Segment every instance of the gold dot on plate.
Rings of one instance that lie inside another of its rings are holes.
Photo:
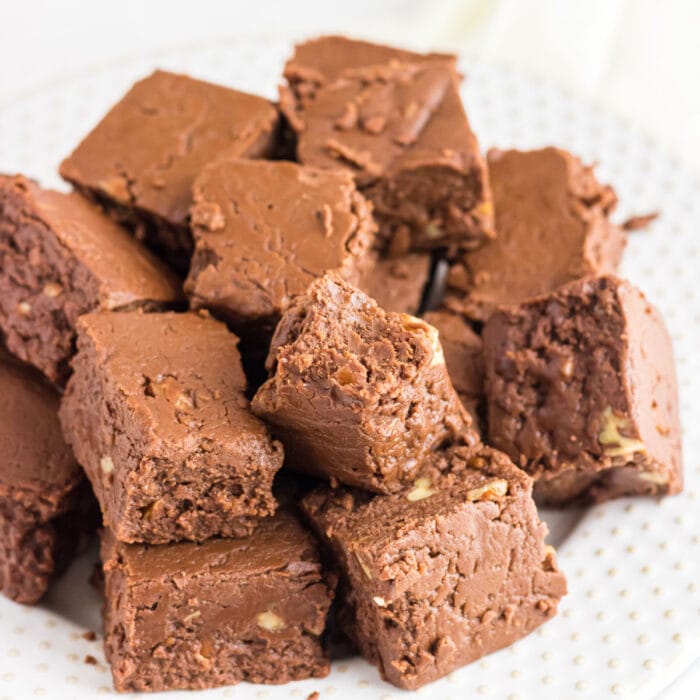
[[[7,672],[9,673],[4,673],[1,678],[3,681],[8,682],[14,681],[15,677],[16,676],[12,673]]]
[[[598,611],[596,614],[596,620],[601,621],[603,621],[604,620],[606,616],[605,611]]]
[[[611,634],[607,634],[602,637],[602,641],[607,644],[612,643],[615,637]]]
[[[45,663],[40,663],[35,666],[37,671],[42,672],[46,672],[48,669],[48,665]]]
[[[650,568],[648,565],[644,565],[646,566],[641,567],[640,570],[641,573],[646,575],[649,574],[651,569]]]
[[[19,650],[15,648],[13,648],[8,650],[7,655],[10,657],[19,657],[21,654]]]
[[[520,700],[520,696],[514,693],[513,693],[508,696],[507,700]]]
[[[579,655],[579,656],[574,657],[573,662],[574,664],[579,666],[584,664],[585,663],[585,659],[584,657]]]
[[[481,685],[476,688],[477,693],[482,695],[487,693],[488,691],[488,686],[484,685]]]
[[[654,661],[651,659],[646,659],[643,663],[643,667],[647,670],[653,670],[653,669],[655,665]]]
[[[78,683],[78,678],[75,676],[70,676],[66,677],[65,682],[70,685],[74,685]]]
[[[677,561],[674,565],[674,569],[677,570],[683,570],[685,565],[684,564],[682,561]]]
[[[70,653],[66,655],[66,657],[68,661],[77,662],[79,659],[78,655],[74,653]]]
[[[550,652],[546,651],[541,654],[541,658],[543,661],[547,661],[551,660],[552,656]]]
[[[629,596],[629,590],[627,589],[621,589],[619,592],[619,596],[624,598]]]
[[[579,641],[580,639],[580,634],[577,632],[575,632],[570,635],[570,640],[573,641]]]
[[[606,551],[602,548],[599,548],[595,550],[595,555],[596,557],[600,557],[604,556],[605,552]]]
[[[39,648],[43,650],[47,650],[51,648],[51,642],[47,641],[48,640],[44,640],[38,643]]]
[[[363,688],[367,688],[369,685],[368,681],[364,680],[362,680],[357,683],[358,687]]]
[[[675,643],[682,644],[683,642],[683,637],[681,633],[675,633],[672,638]]]
[[[675,615],[675,610],[671,609],[666,609],[663,614],[666,619],[670,619],[674,617]]]
[[[25,631],[23,627],[19,626],[18,626],[13,629],[13,633],[17,635],[23,635]]]
[[[519,670],[515,669],[513,669],[510,673],[510,677],[514,679],[517,679],[521,676],[521,672]]]
[[[608,575],[608,576],[612,577],[616,576],[618,572],[616,568],[612,567],[614,568],[610,568],[607,573]]]
[[[552,676],[548,675],[546,675],[542,677],[541,682],[546,685],[550,684],[551,683],[553,679]]]
[[[632,554],[635,552],[635,548],[634,545],[628,545],[625,549],[625,550],[628,554]]]
[[[621,662],[618,658],[610,658],[607,664],[609,668],[617,668],[619,667]]]
[[[640,634],[637,638],[637,643],[642,644],[646,644],[650,641],[648,635],[644,634]]]
[[[575,685],[576,690],[585,690],[588,686],[588,685],[587,681],[583,680],[578,680]]]
[[[622,690],[621,686],[619,684],[615,684],[610,687],[610,691],[612,694],[617,695],[621,694]]]
[[[36,696],[43,696],[47,693],[45,689],[41,687],[38,687],[34,689],[33,694]]]
[[[629,618],[634,621],[638,620],[640,617],[640,613],[637,611],[633,611],[629,613]]]

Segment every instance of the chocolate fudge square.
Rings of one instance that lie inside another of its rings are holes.
[[[186,288],[193,308],[207,308],[231,324],[238,333],[266,336],[265,349],[279,319],[296,296],[305,292],[310,283],[328,271],[335,271],[350,282],[357,282],[362,269],[372,264],[370,255],[375,229],[370,206],[356,190],[351,174],[339,171],[326,171],[281,161],[226,160],[210,164],[195,181],[192,214],[195,248]]]
[[[59,397],[38,372],[22,364],[0,348],[0,442],[3,446],[0,461],[0,591],[17,602],[31,604],[41,599],[74,543],[73,515],[78,506],[83,475],[62,435],[58,418]]]
[[[482,417],[485,411],[483,345],[481,338],[462,315],[443,309],[425,313],[423,317],[425,321],[437,329],[444,354],[446,366],[453,385],[465,406],[474,418],[476,424],[484,424]]]
[[[597,502],[625,495],[658,495],[678,493],[682,486],[682,462],[677,390],[671,342],[660,314],[636,288],[612,275],[577,280],[550,294],[496,312],[487,323],[483,331],[490,443],[502,450],[536,479],[535,494],[550,504],[563,505],[573,501]]]
[[[329,671],[329,659],[321,640],[335,584],[333,578],[323,573],[315,541],[296,518],[283,511],[262,521],[251,536],[241,539],[211,539],[200,544],[188,542],[153,546],[120,543],[106,530],[101,543],[106,595],[104,611],[105,652],[112,669],[115,688],[120,691],[152,691],[206,688],[246,681],[277,684],[299,679],[325,677]]]
[[[75,349],[75,325],[79,315],[95,309],[118,310],[139,307],[150,309],[172,304],[183,297],[178,282],[170,271],[118,225],[102,214],[98,207],[86,201],[76,193],[66,194],[44,189],[24,177],[0,175],[0,328],[5,335],[8,349],[23,360],[35,365],[54,383],[64,384],[69,372],[69,361]]]
[[[557,568],[553,550],[545,545],[546,526],[539,520],[531,494],[533,482],[504,455],[492,449],[459,447],[436,453],[430,466],[437,476],[422,476],[401,493],[373,497],[356,489],[321,487],[301,501],[304,512],[328,549],[339,575],[340,617],[365,658],[377,665],[383,678],[400,688],[416,689],[476,659],[515,642],[554,615],[560,598],[566,593],[566,581]]]
[[[379,306],[386,311],[415,315],[419,313],[425,292],[429,282],[432,266],[431,255],[424,253],[411,253],[399,258],[377,258],[373,265],[365,270],[358,283],[359,288],[376,301]]]
[[[487,154],[495,209],[497,237],[478,250],[469,252],[452,268],[448,277],[448,304],[479,320],[485,320],[499,304],[519,304],[529,298],[551,292],[561,285],[585,276],[612,273],[616,270],[626,244],[627,234],[623,227],[612,223],[609,218],[618,200],[611,187],[598,183],[592,167],[583,165],[580,160],[564,150],[549,147],[534,151],[492,150]]]
[[[221,157],[266,157],[272,152],[276,138],[278,115],[276,108],[267,100],[222,86],[163,71],[157,71],[133,86],[60,166],[61,175],[84,193],[106,206],[115,217],[133,227],[136,232],[180,270],[186,272],[192,245],[188,222],[192,183],[195,177],[206,164]]]
[[[90,480],[102,510],[104,522],[120,541],[162,543],[184,539],[200,541],[213,536],[240,537],[248,535],[260,518],[274,513],[275,503],[271,490],[273,477],[283,463],[282,445],[271,440],[265,426],[251,413],[245,394],[245,380],[237,348],[237,338],[217,321],[195,314],[125,312],[120,314],[98,313],[82,316],[78,324],[78,350],[59,414],[64,432]]]
[[[283,316],[275,332],[267,362],[271,376],[256,393],[252,403],[254,412],[268,422],[285,446],[286,464],[294,469],[382,493],[399,490],[433,450],[450,441],[476,442],[476,434],[448,376],[436,330],[421,320],[407,314],[385,313],[375,302],[337,276],[328,275],[312,284],[306,294],[299,297]]]
[[[280,90],[280,107],[296,136],[298,161],[304,164],[328,168],[344,168],[353,174],[362,192],[373,202],[383,238],[393,253],[442,247],[472,248],[493,235],[493,213],[486,165],[468,121],[459,94],[459,77],[455,70],[455,56],[435,54],[419,54],[339,37],[322,37],[297,46],[284,71],[288,84]]]

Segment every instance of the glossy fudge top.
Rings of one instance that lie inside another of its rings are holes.
[[[220,157],[257,157],[266,153],[278,120],[276,107],[263,98],[173,73],[158,71],[135,84],[61,165],[60,174],[69,181],[123,204],[150,211],[172,223],[182,224],[186,222],[191,199],[192,180],[205,164]]]
[[[304,292],[313,280],[332,270],[351,280],[358,276],[358,268],[369,263],[368,257],[375,227],[369,205],[356,190],[351,175],[345,172],[317,170],[286,162],[227,160],[209,165],[195,182],[192,220],[196,243],[187,288],[196,305],[215,308],[234,321],[251,321],[281,315],[294,297]]]

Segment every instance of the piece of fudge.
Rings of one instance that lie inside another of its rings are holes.
[[[102,510],[104,522],[120,541],[161,543],[185,539],[199,541],[213,536],[238,537],[248,535],[260,518],[274,513],[275,503],[271,490],[273,478],[284,460],[281,445],[271,439],[265,426],[251,412],[245,394],[245,379],[237,349],[237,338],[216,320],[195,314],[125,312],[120,314],[93,313],[78,319],[78,351],[59,413],[64,433],[90,480]]]
[[[483,425],[482,416],[484,412],[484,371],[482,350],[483,346],[481,338],[461,315],[445,309],[427,312],[423,316],[424,320],[438,330],[448,372],[452,382],[464,405],[474,418],[476,423]]]
[[[274,150],[278,121],[277,109],[268,101],[259,97],[173,73],[158,71],[133,85],[129,91],[107,114],[60,166],[60,175],[87,195],[103,204],[118,220],[128,223],[136,232],[180,270],[186,272],[193,241],[188,226],[188,211],[191,204],[191,189],[194,178],[206,164],[221,157],[266,157]]]
[[[383,678],[401,688],[416,689],[476,659],[515,642],[554,615],[560,598],[566,593],[566,580],[557,568],[553,548],[545,546],[546,526],[539,520],[532,496],[532,481],[504,455],[488,448],[458,447],[434,454],[431,466],[432,476],[421,476],[403,492],[375,497],[355,489],[321,487],[301,501],[304,513],[328,549],[340,578],[338,592],[341,603],[340,618],[364,657],[377,665]]]
[[[316,542],[295,517],[281,510],[274,517],[263,519],[252,535],[241,539],[211,539],[200,544],[189,542],[161,545],[126,544],[118,541],[108,530],[103,535],[101,552],[105,579],[104,631],[106,656],[111,665],[115,688],[120,691],[148,691],[207,688],[245,681],[276,684],[306,678],[327,676],[331,664],[321,640],[335,585],[334,577],[323,574]]]
[[[636,288],[612,275],[577,280],[551,293],[516,306],[499,309],[486,324],[483,333],[490,443],[502,450],[536,479],[535,492],[546,503],[561,505],[574,501],[597,502],[625,495],[656,495],[678,493],[682,486],[682,461],[677,390],[671,342],[660,314]]]
[[[532,151],[490,150],[488,160],[498,236],[477,250],[466,253],[451,269],[448,278],[447,304],[479,320],[485,320],[499,304],[517,304],[529,298],[550,292],[563,284],[588,275],[612,273],[617,267],[626,244],[627,234],[624,227],[611,223],[609,217],[618,201],[613,189],[596,181],[592,166],[585,166],[575,157],[561,149],[550,147]]]
[[[375,300],[380,307],[386,311],[404,313],[415,315],[419,313],[426,288],[429,282],[432,265],[431,255],[424,253],[410,253],[400,258],[377,258],[376,262],[363,273],[357,286],[369,296]]]
[[[370,206],[357,191],[350,174],[342,171],[326,171],[281,161],[223,160],[209,165],[195,181],[191,217],[195,241],[195,248],[186,288],[192,307],[208,309],[225,320],[241,335],[256,334],[266,337],[265,349],[280,317],[296,296],[305,292],[311,282],[329,271],[335,271],[350,282],[357,282],[363,268],[372,264],[371,251],[375,229]]]
[[[384,312],[373,300],[335,275],[328,275],[313,283],[305,295],[299,297],[283,316],[274,334],[267,362],[271,376],[256,393],[252,403],[254,412],[268,422],[285,446],[286,464],[294,469],[382,493],[396,491],[411,479],[432,450],[452,441],[477,442],[478,436],[450,381],[436,330],[420,319],[409,315]]]
[[[168,305],[180,300],[182,295],[177,280],[165,266],[121,228],[102,213],[99,208],[76,193],[66,194],[44,189],[22,176],[0,176],[0,325],[10,352],[39,368],[54,384],[64,384],[69,372],[69,361],[75,349],[75,325],[79,315],[95,309],[116,310],[140,307],[147,309]]]
[[[493,235],[493,212],[486,165],[462,106],[454,55],[420,54],[330,35],[298,45],[284,72],[288,85],[280,89],[280,107],[296,136],[299,163],[327,168],[343,168],[352,173],[362,192],[372,201],[383,239],[393,253],[402,253],[409,249],[430,249],[438,247],[472,248]]]
[[[59,396],[38,372],[16,360],[0,348],[0,442],[3,446],[0,461],[0,592],[18,602],[30,604],[38,602],[46,591],[51,580],[65,562],[75,543],[74,511],[78,508],[84,477],[62,435],[58,418]]]

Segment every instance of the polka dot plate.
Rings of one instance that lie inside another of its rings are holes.
[[[543,513],[571,588],[555,619],[513,646],[473,664],[416,693],[435,700],[484,697],[502,699],[653,698],[700,655],[700,431],[691,429],[700,422],[700,293],[697,282],[700,266],[700,183],[650,141],[588,103],[503,68],[466,62],[465,102],[482,146],[530,148],[554,143],[570,149],[590,162],[597,162],[599,178],[615,185],[621,199],[620,216],[657,210],[662,214],[649,230],[632,234],[621,272],[642,288],[665,315],[674,343],[680,383],[687,487],[681,496],[660,500],[620,500],[585,511]],[[249,36],[228,42],[186,47],[101,66],[27,94],[0,110],[0,171],[22,171],[50,185],[61,185],[55,172],[59,162],[133,80],[160,66],[272,96],[292,42],[271,36]],[[97,554],[94,550],[76,562],[39,607],[29,608],[0,599],[0,700],[36,697],[79,699],[114,693],[100,643],[100,599],[87,580]],[[245,685],[200,692],[201,698],[305,698],[316,690],[322,699],[399,698],[406,695],[381,681],[375,669],[360,659],[335,663],[330,677],[275,687]],[[93,642],[88,631],[99,633]]]

